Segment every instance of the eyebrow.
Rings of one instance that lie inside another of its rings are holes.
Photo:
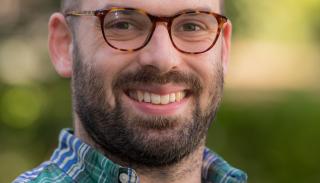
[[[206,7],[201,7],[196,9],[186,8],[187,9],[182,9],[174,13],[175,14],[168,15],[166,16],[171,16],[177,14],[188,11],[203,11],[212,12],[212,9],[208,6],[204,6]],[[101,10],[105,9],[109,9],[114,7],[123,8],[129,8],[138,9],[140,8],[135,8],[128,6],[116,4],[114,4],[110,3],[112,4],[107,4],[101,8]],[[154,15],[156,14],[152,14],[151,13],[149,14]],[[149,13],[148,11],[145,12]]]

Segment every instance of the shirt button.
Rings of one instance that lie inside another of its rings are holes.
[[[128,183],[129,179],[128,175],[126,173],[122,173],[119,175],[119,179],[121,183]]]

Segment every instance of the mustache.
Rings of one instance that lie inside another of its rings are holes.
[[[160,70],[152,66],[145,66],[135,72],[125,73],[116,78],[113,82],[113,88],[118,89],[130,88],[130,86],[133,86],[137,84],[141,84],[145,85],[150,84],[158,84],[162,85],[170,83],[178,84],[182,84],[187,86],[189,90],[190,90],[195,94],[200,94],[203,89],[203,87],[199,78],[193,74],[189,73],[184,73],[180,71],[173,70],[166,73],[161,73]]]

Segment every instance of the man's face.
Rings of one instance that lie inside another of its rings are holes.
[[[122,52],[109,47],[103,39],[97,17],[82,17],[79,22],[74,42],[73,85],[73,94],[75,113],[90,136],[107,154],[111,154],[123,160],[133,164],[152,166],[160,166],[175,163],[193,151],[200,145],[204,145],[206,133],[210,123],[213,119],[221,96],[223,85],[222,40],[221,36],[213,48],[207,52],[194,55],[182,53],[175,49],[172,44],[165,24],[158,24],[150,41],[147,46],[137,52]],[[161,0],[143,1],[139,0],[113,1],[86,0],[82,6],[82,10],[95,10],[111,4],[118,7],[129,7],[142,9],[153,15],[160,16],[171,16],[183,10],[199,10],[208,9],[214,12],[219,12],[219,2],[212,0]]]

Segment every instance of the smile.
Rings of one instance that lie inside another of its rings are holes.
[[[128,93],[129,97],[134,100],[143,103],[150,103],[156,105],[166,105],[172,103],[179,102],[184,99],[187,95],[187,91],[182,91],[174,92],[166,94],[162,94],[162,95],[150,92],[138,90],[130,90]]]
[[[161,85],[151,84],[149,85],[145,85],[133,86],[128,86],[124,91],[126,97],[123,98],[126,106],[140,114],[144,115],[163,116],[169,116],[183,114],[181,113],[185,112],[190,104],[193,94],[192,90],[184,86],[172,84],[167,84]]]

